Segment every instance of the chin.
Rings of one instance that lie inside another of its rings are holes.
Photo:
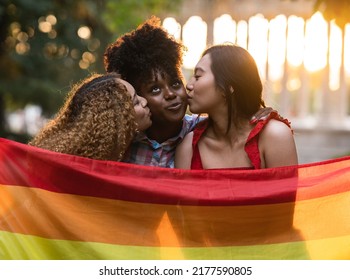
[[[191,107],[190,105],[189,110],[192,112],[190,113],[197,114],[203,113],[201,111],[197,110],[195,109],[197,108],[191,108]]]
[[[181,121],[184,117],[185,116],[187,107],[185,107],[181,110],[180,110],[171,116],[169,116],[170,119],[178,121]]]
[[[175,116],[171,118],[169,118],[168,117],[167,122],[175,124],[182,122],[185,115],[186,114],[180,114],[182,115]]]

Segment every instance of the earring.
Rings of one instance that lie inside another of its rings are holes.
[[[232,86],[230,86],[230,93],[233,94],[234,92],[234,90]]]

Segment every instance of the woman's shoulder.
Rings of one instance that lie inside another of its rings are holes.
[[[274,167],[281,166],[294,165],[298,163],[296,146],[295,143],[292,129],[285,123],[281,121],[272,119],[266,125],[261,134],[259,138],[259,150],[262,157],[262,167]]]
[[[192,144],[194,132],[192,131],[190,132],[185,136],[180,144],[181,145],[190,145]]]
[[[285,133],[290,134],[291,134],[292,130],[291,129],[285,122],[278,120],[274,119],[270,119],[266,124],[262,132],[264,134],[266,134],[274,136],[278,136]]]
[[[179,144],[176,149],[175,158],[175,168],[177,168],[190,169],[193,151],[192,152],[192,148],[193,132],[189,132]]]
[[[292,129],[285,123],[278,120],[272,119],[265,125],[265,126],[263,130],[261,131],[259,139],[259,145],[261,148],[265,147],[274,147],[276,148],[281,145],[285,147],[290,145],[294,145],[294,138]]]

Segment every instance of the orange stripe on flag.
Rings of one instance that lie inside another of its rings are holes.
[[[192,247],[246,245],[268,244],[320,239],[347,235],[350,231],[350,223],[342,223],[343,216],[350,212],[350,192],[295,203],[290,203],[259,205],[214,207],[202,206],[177,206],[139,203],[98,198],[63,194],[50,192],[39,189],[10,186],[0,186],[0,196],[5,203],[1,203],[1,215],[0,230],[32,235],[54,239],[74,240],[138,246],[157,246]],[[341,205],[341,212],[333,213]],[[326,226],[331,224],[335,226]]]

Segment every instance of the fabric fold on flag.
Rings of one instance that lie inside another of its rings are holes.
[[[303,165],[256,170],[185,170],[150,167],[117,162],[95,160],[53,152],[0,138],[0,259],[138,259],[318,259],[350,259],[350,157]]]

